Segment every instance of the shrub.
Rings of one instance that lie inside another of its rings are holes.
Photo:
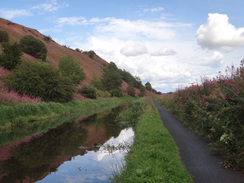
[[[6,31],[0,30],[0,43],[7,42],[9,41],[9,35]]]
[[[104,73],[101,80],[103,85],[105,89],[111,93],[113,95],[112,93],[116,92],[117,93],[116,91],[119,90],[122,84],[122,81],[121,76],[117,67],[115,64],[116,63],[111,62],[108,67],[105,67],[104,69]]]
[[[80,94],[87,98],[96,99],[96,92],[94,88],[90,87],[84,87],[78,91]]]
[[[83,52],[85,53],[92,59],[93,59],[95,55],[96,55],[94,51],[91,50],[87,52]]]
[[[14,91],[21,95],[29,95],[35,97],[40,97],[44,101],[67,102],[72,100],[72,96],[74,92],[74,88],[71,81],[67,78],[60,76],[59,72],[53,69],[50,64],[41,62],[24,62],[17,67],[14,71],[7,75],[4,79],[5,84],[9,89]]]
[[[7,69],[11,70],[14,69],[17,65],[21,63],[21,55],[22,57],[21,49],[20,45],[16,43],[12,44],[8,43],[4,43],[3,46],[3,53],[4,54],[0,55],[0,65]]]
[[[36,58],[41,59],[45,61],[46,59],[47,53],[47,49],[44,43],[41,41],[37,39],[30,35],[29,35],[22,37],[22,39],[20,40],[20,44],[22,48],[22,51],[35,57]]]
[[[62,57],[59,61],[59,69],[62,75],[62,76],[67,77],[71,80],[74,85],[76,85],[80,84],[80,82],[84,80],[86,76],[83,70],[77,62],[70,56],[64,56],[66,57]]]
[[[112,97],[122,97],[123,95],[121,90],[119,89],[113,89],[108,92],[110,93]]]
[[[44,40],[47,42],[50,42],[52,40],[51,36],[44,36]]]
[[[133,86],[134,85],[129,84],[127,88],[127,91],[128,95],[132,96],[133,98],[135,95],[135,90]]]

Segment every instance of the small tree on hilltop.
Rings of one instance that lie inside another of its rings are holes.
[[[20,45],[17,43],[12,44],[8,43],[4,43],[3,46],[3,53],[4,54],[0,55],[0,65],[7,69],[11,70],[15,68],[16,68],[17,65],[21,63],[21,58],[22,54]]]
[[[45,61],[46,59],[47,53],[47,49],[44,43],[41,41],[37,39],[30,35],[29,35],[22,37],[22,39],[20,40],[20,44],[22,48],[22,51],[35,57],[36,58],[41,59]]]

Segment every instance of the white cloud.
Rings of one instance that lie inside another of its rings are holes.
[[[120,53],[126,56],[135,56],[142,55],[148,53],[148,51],[145,45],[144,45],[137,43],[136,44],[128,45],[124,47],[120,50]]]
[[[18,9],[0,9],[0,17],[7,19],[12,19],[18,17],[28,16],[32,16],[32,13],[26,10]]]
[[[68,4],[58,3],[57,0],[51,0],[50,3],[45,3],[39,4],[35,6],[34,6],[30,9],[35,10],[40,10],[48,12],[54,12],[61,8],[69,6]]]
[[[132,20],[118,19],[112,18],[106,23],[108,24],[102,24],[97,26],[97,31],[101,32],[102,33],[106,33],[113,34],[113,36],[119,37],[127,39],[136,39],[144,37],[144,39],[160,39],[162,40],[169,39],[175,36],[175,32],[173,29],[173,27],[179,26],[174,24],[168,23],[161,21],[154,21],[156,22],[144,20],[140,20],[130,21]]]
[[[196,36],[198,44],[205,48],[222,50],[229,51],[239,46],[244,46],[244,27],[240,28],[236,28],[236,27],[229,23],[229,19],[227,15],[215,13],[216,14],[210,14],[209,13],[207,22],[199,27],[196,33]]]
[[[63,18],[59,18],[56,22],[57,23],[59,27],[67,25],[73,26],[80,25],[84,25],[88,24],[88,21],[83,17],[61,17]]]
[[[150,54],[153,56],[167,56],[174,55],[177,53],[173,50],[168,48],[162,48],[157,51]]]
[[[146,12],[159,12],[164,10],[164,8],[162,7],[155,7],[157,8],[145,9],[143,10]]]
[[[213,51],[211,55],[210,56],[206,56],[198,57],[192,59],[191,64],[194,64],[202,66],[206,66],[215,68],[219,68],[223,63],[223,59],[224,57],[221,53],[217,51]]]

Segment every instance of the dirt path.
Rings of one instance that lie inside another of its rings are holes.
[[[221,158],[212,152],[210,152],[206,143],[200,138],[193,133],[188,129],[182,125],[183,124],[162,107],[159,103],[155,101],[155,103],[164,125],[168,130],[172,136],[178,147],[180,151],[181,158],[186,167],[188,171],[191,175],[195,183],[244,183],[244,177],[243,173],[225,169],[221,165]]]

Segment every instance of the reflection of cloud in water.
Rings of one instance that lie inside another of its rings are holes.
[[[122,143],[126,143],[128,144],[133,142],[134,132],[132,128],[128,128],[121,131],[118,137],[112,137],[101,147],[100,147],[99,151],[87,151],[87,153],[82,156],[81,155],[73,157],[71,161],[64,162],[58,169],[56,173],[52,173],[39,182],[42,183],[48,183],[52,182],[59,183],[91,183],[95,182],[97,183],[108,182],[113,173],[117,173],[121,168],[123,164],[123,160],[128,150],[129,149],[116,150],[111,154],[103,147],[110,145],[117,146]]]
[[[119,144],[127,143],[131,143],[133,140],[134,134],[134,130],[133,132],[132,128],[128,128],[121,131],[118,137],[114,138],[115,137],[111,137],[103,146],[111,145],[116,146],[114,147],[121,145]],[[111,154],[102,147],[100,149],[101,152],[97,154],[97,161],[101,161],[103,159],[108,156]],[[126,150],[123,151],[119,150],[115,150],[117,151],[113,151],[113,155],[118,157],[123,158],[127,152]]]

